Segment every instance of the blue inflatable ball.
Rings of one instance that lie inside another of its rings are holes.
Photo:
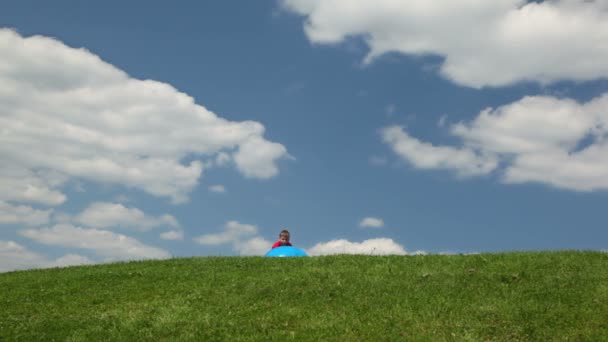
[[[300,257],[309,256],[304,251],[298,248],[290,246],[280,246],[282,247],[277,247],[270,250],[264,255],[267,257]]]

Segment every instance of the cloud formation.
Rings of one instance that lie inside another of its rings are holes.
[[[138,208],[129,208],[117,203],[96,202],[92,204],[81,213],[75,217],[74,221],[89,227],[98,228],[122,228],[146,231],[156,227],[169,227],[176,228],[180,225],[172,215],[165,214],[158,217],[152,217],[146,214]]]
[[[240,255],[262,255],[271,247],[272,242],[265,239],[258,235],[258,229],[256,226],[248,224],[244,224],[237,221],[229,221],[224,226],[222,231],[218,233],[206,234],[194,238],[194,241],[202,245],[210,246],[214,246],[226,244],[230,244],[234,252],[236,252]]]
[[[31,203],[37,203],[52,206],[60,205],[66,201],[66,196],[57,189],[65,183],[66,178],[59,175],[51,170],[34,170],[14,164],[3,163],[0,167],[0,200]],[[0,140],[4,134],[0,130]],[[0,146],[0,154],[2,150],[2,146]],[[2,121],[2,117],[0,117],[0,122]],[[10,146],[4,146],[5,149]],[[7,156],[6,160],[9,160]]]
[[[258,231],[256,226],[247,224],[240,223],[237,221],[230,221],[225,224],[221,233],[206,234],[199,236],[194,239],[197,243],[204,245],[218,245],[228,243],[247,237],[257,234]]]
[[[423,142],[411,136],[401,126],[391,126],[383,129],[382,134],[383,141],[390,146],[397,155],[413,164],[416,168],[425,169],[446,169],[455,171],[459,176],[470,176],[486,174],[495,169],[497,165],[497,161],[495,157],[491,155],[482,155],[473,149],[465,148],[457,148],[449,146],[435,146],[429,143]]]
[[[17,205],[12,205],[8,203],[0,201],[0,224],[22,224],[34,226],[47,224],[53,211],[52,209],[46,210],[41,210],[35,209],[29,206]]]
[[[181,230],[174,230],[170,231],[164,232],[160,234],[160,238],[164,240],[183,240],[184,238],[184,232]]]
[[[76,265],[91,264],[94,262],[83,256],[72,254],[65,255],[55,260],[51,260],[44,256],[31,251],[19,244],[13,241],[4,241],[0,240],[0,272],[37,268],[41,268],[62,267]]]
[[[458,84],[477,88],[485,86],[503,86],[526,80],[547,83],[563,80],[582,81],[608,77],[608,51],[605,47],[608,42],[608,5],[606,1],[560,0],[537,2],[528,2],[524,0],[500,0],[486,1],[452,0],[429,1],[425,0],[282,0],[283,7],[306,18],[304,28],[307,36],[311,42],[321,44],[334,44],[342,42],[351,37],[361,37],[370,49],[365,59],[366,64],[386,53],[395,52],[416,56],[423,55],[437,55],[445,58],[439,69],[442,76]]]
[[[341,239],[318,243],[311,248],[307,249],[307,253],[312,256],[338,254],[354,254],[377,255],[403,255],[407,254],[406,250],[400,245],[391,239],[387,238],[377,238],[356,242],[352,242],[345,239]]]
[[[16,206],[0,201],[0,224],[13,224],[23,227],[17,232],[22,236],[45,245],[63,247],[67,249],[81,249],[92,251],[102,259],[94,260],[72,253],[55,260],[51,260],[12,241],[4,241],[0,249],[0,270],[53,267],[123,260],[160,259],[171,257],[169,253],[162,249],[144,244],[132,237],[111,232],[103,229],[121,228],[143,232],[158,227],[180,228],[179,222],[172,216],[167,214],[157,217],[150,216],[136,208],[128,208],[120,204],[100,202],[94,203],[75,216],[52,210],[39,210],[26,206]],[[179,228],[159,234],[160,238],[166,240],[183,240],[183,231]],[[33,228],[51,223],[51,227]]]
[[[403,127],[393,126],[385,128],[382,133],[383,139],[398,156],[409,162],[416,168],[452,170],[462,175],[476,176],[499,172],[503,183],[539,182],[558,188],[579,191],[608,190],[608,144],[606,140],[608,133],[608,93],[586,103],[546,96],[531,96],[501,107],[484,109],[472,122],[460,122],[450,126],[450,132],[463,141],[460,147],[434,146],[428,143],[422,143],[408,134]]]
[[[384,222],[382,219],[373,217],[367,217],[363,219],[362,219],[360,223],[359,224],[360,227],[367,228],[381,228],[384,226]]]
[[[19,231],[19,234],[40,243],[48,245],[83,249],[95,252],[99,256],[103,257],[105,261],[126,260],[155,259],[164,259],[172,256],[166,251],[159,248],[146,245],[131,237],[105,230],[81,228],[70,224],[61,223],[49,228],[33,229],[27,229]]]
[[[242,241],[238,241],[234,244],[233,248],[235,252],[242,256],[258,256],[263,255],[271,248],[272,242],[258,236]]]
[[[0,166],[0,200],[58,205],[67,200],[60,188],[70,177],[137,188],[155,196],[167,197],[176,203],[187,201],[189,192],[193,190],[204,170],[205,160],[209,160],[214,165],[233,161],[237,169],[247,178],[270,178],[278,173],[277,160],[289,156],[284,146],[264,139],[264,125],[254,121],[233,122],[223,119],[195,102],[193,98],[165,83],[135,79],[86,50],[71,48],[52,38],[37,36],[25,38],[10,29],[0,29],[0,159],[4,161]]]

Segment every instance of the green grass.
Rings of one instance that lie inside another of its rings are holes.
[[[531,340],[608,340],[608,253],[564,251],[466,255],[388,256],[335,256],[300,258],[226,257],[190,258],[14,272],[0,274],[0,341],[22,340],[27,341],[89,341],[93,340],[156,341],[191,340],[204,341],[293,340],[326,341],[463,340]]]

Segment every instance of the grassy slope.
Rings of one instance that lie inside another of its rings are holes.
[[[350,340],[562,340],[608,340],[608,253],[582,252],[539,252],[471,255],[387,256],[334,256],[306,258],[217,257],[178,259],[16,272],[0,274],[0,340],[192,340]]]

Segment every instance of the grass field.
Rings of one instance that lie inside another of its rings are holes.
[[[0,340],[86,341],[99,340],[150,341],[194,340],[201,341],[277,340],[344,341],[451,340],[502,340],[506,341],[527,340],[608,340],[608,253],[563,251],[465,255],[390,256],[333,256],[298,258],[227,257],[185,258],[15,272],[0,274]]]

